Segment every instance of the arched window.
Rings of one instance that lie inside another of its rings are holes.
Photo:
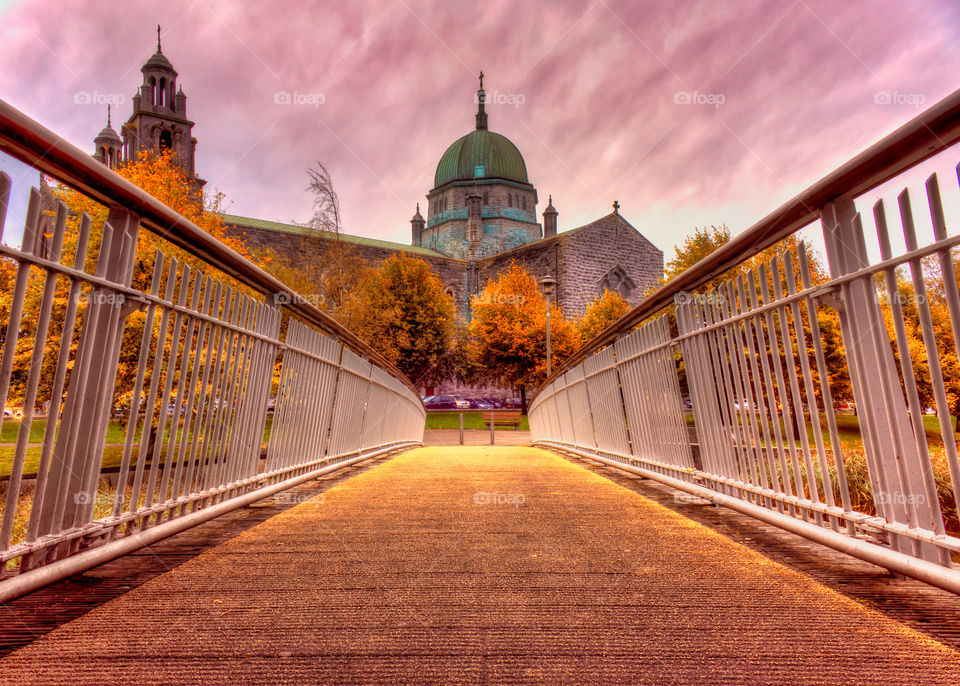
[[[513,207],[512,196],[512,195],[508,193],[507,199],[508,201],[508,207]]]
[[[159,101],[157,104],[161,106],[166,106],[166,82],[164,78],[161,78],[159,85]]]
[[[159,148],[161,152],[168,150],[172,148],[172,133],[168,130],[164,130],[160,133],[159,142]]]
[[[522,209],[525,210],[527,209],[526,197],[524,195],[522,198]]]
[[[485,206],[489,205],[489,195],[487,191],[485,191],[483,195],[483,203]]]
[[[156,106],[157,102],[156,81],[154,77],[150,77],[149,84],[151,91],[151,104]]]

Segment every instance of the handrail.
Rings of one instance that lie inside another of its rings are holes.
[[[544,381],[534,394],[532,400],[550,383],[596,351],[613,343],[624,333],[672,302],[674,295],[683,291],[695,289],[818,219],[820,210],[827,203],[841,197],[856,197],[878,186],[960,141],[960,90],[957,90],[815,183],[645,298],[637,305],[582,346]]]
[[[406,376],[379,353],[337,321],[302,297],[279,280],[143,190],[80,149],[17,110],[5,101],[0,100],[0,150],[28,164],[108,206],[121,206],[137,214],[142,225],[177,246],[200,258],[232,277],[266,295],[282,294],[287,296],[285,306],[312,324],[335,336],[354,351],[366,357],[401,381],[419,397],[419,391]]]

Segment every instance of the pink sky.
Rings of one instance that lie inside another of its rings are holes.
[[[268,3],[169,0],[128,3],[53,0],[0,4],[0,97],[86,150],[104,123],[104,107],[74,104],[74,93],[85,91],[124,97],[118,113],[127,118],[142,64],[155,49],[155,24],[163,26],[163,50],[179,73],[197,139],[197,169],[210,186],[225,193],[232,213],[282,221],[306,221],[311,214],[304,169],[319,159],[332,171],[347,232],[409,243],[409,219],[431,186],[436,164],[446,147],[474,126],[476,75],[483,68],[489,99],[509,102],[489,105],[490,128],[509,137],[522,152],[543,208],[552,193],[562,232],[608,213],[615,198],[624,216],[666,253],[696,225],[727,223],[736,233],[848,158],[960,86],[960,11],[955,2],[732,0],[689,3],[612,1],[544,3],[491,0],[481,3],[390,1],[335,3],[280,0]],[[318,106],[275,104],[276,92],[311,95]],[[877,93],[887,93],[895,104],[876,104]],[[678,104],[678,92],[702,103]]]

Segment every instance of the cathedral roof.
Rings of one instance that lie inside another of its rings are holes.
[[[529,183],[524,159],[515,145],[504,136],[486,129],[477,129],[455,141],[442,156],[436,170],[434,187],[439,187],[449,182],[461,180],[471,181],[479,177],[502,179],[526,184]],[[482,173],[476,168],[483,167]]]
[[[264,220],[229,214],[220,214],[225,224],[241,228],[245,227],[289,234],[308,235],[317,235],[317,231],[309,227],[293,224]],[[339,238],[347,243],[374,248],[378,248],[428,256],[443,257],[447,256],[435,250],[421,246],[417,246],[361,236],[341,233]],[[319,232],[324,235],[332,238],[333,235],[326,232]]]
[[[146,71],[152,69],[159,69],[171,72],[176,74],[176,72],[168,59],[159,51],[152,55],[142,67],[141,70]]]
[[[486,93],[483,88],[483,73],[480,72],[480,88],[477,94],[478,111],[476,117],[476,130],[458,139],[448,148],[439,161],[435,175],[434,189],[454,181],[472,181],[478,178],[501,179],[525,184],[529,184],[525,163],[517,147],[508,139],[500,134],[488,130],[485,108]]]
[[[124,143],[118,133],[114,130],[111,124],[111,118],[110,107],[108,104],[107,113],[107,124],[94,139],[94,143],[98,145],[102,143],[121,145]]]

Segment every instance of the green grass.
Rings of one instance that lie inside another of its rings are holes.
[[[426,425],[426,430],[447,429],[459,429],[459,411],[439,411],[437,412],[427,412]],[[472,430],[483,430],[487,428],[484,422],[484,415],[490,411],[475,411],[463,411],[464,421],[464,428]],[[529,427],[527,416],[521,416],[519,430],[528,431]],[[511,427],[504,430],[511,431]]]
[[[16,443],[20,429],[21,419],[5,419],[0,432],[0,443]],[[125,439],[126,429],[123,423],[116,420],[109,421],[106,443],[122,443]],[[29,443],[42,443],[47,423],[47,419],[36,419],[31,421]]]
[[[102,468],[120,467],[122,458],[123,446],[126,436],[126,429],[120,421],[110,421],[108,429],[102,464]],[[37,420],[31,423],[30,442],[26,453],[23,474],[36,473],[41,454],[43,435],[47,420]],[[8,475],[11,471],[15,454],[15,445],[0,446],[0,475]],[[0,443],[15,443],[20,424],[19,420],[4,421]],[[268,442],[272,428],[272,416],[267,416],[263,440],[264,444]],[[141,434],[138,429],[133,449],[131,461],[136,461]],[[164,444],[169,439],[169,424],[164,432]]]

